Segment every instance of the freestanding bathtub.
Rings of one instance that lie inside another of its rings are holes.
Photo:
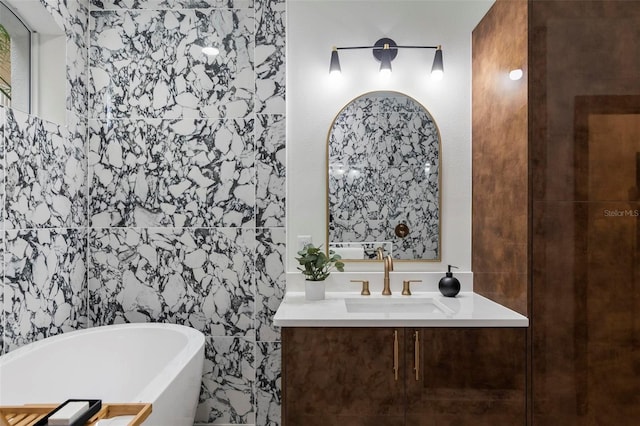
[[[204,335],[197,330],[180,325],[148,323],[144,324],[126,324],[98,327],[65,333],[24,346],[0,357],[0,405],[17,405],[37,403],[60,403],[70,398],[101,399],[104,403],[133,402],[152,402],[152,414],[143,424],[151,426],[192,426],[198,401],[204,358]],[[117,421],[112,424],[127,423],[123,421]]]

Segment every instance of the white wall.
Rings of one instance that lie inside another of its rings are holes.
[[[311,235],[315,244],[326,242],[326,138],[331,122],[342,107],[362,93],[378,90],[395,90],[413,97],[428,109],[439,126],[442,142],[442,231],[441,262],[396,264],[396,270],[443,271],[447,264],[458,265],[463,272],[471,269],[471,32],[492,4],[494,0],[402,1],[328,1],[290,0],[288,4],[287,57],[287,178],[288,192],[287,229],[288,271],[296,271],[297,235]],[[400,50],[392,64],[393,72],[390,80],[382,83],[378,74],[379,64],[368,50],[339,52],[342,69],[341,81],[337,82],[329,77],[328,71],[331,46],[371,45],[382,36],[392,38],[398,45],[443,45],[445,78],[439,82],[431,82],[428,77],[433,59],[433,50]],[[349,263],[348,270],[376,270],[381,267],[377,263]]]
[[[65,86],[66,82],[66,62],[60,59],[66,57],[66,38],[64,34],[58,35],[37,34],[34,41],[33,64],[34,79],[33,108],[32,113],[42,118],[55,123],[62,124],[66,122]]]

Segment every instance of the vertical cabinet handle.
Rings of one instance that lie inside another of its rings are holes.
[[[399,350],[398,331],[394,329],[394,347],[393,351],[394,355],[394,365],[393,363],[394,377],[397,382],[399,375]]]
[[[419,331],[415,331],[414,334],[414,362],[415,380],[419,382],[420,368],[420,344]]]

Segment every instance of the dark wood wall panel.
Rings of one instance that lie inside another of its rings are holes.
[[[640,419],[640,278],[640,218],[634,215],[639,208],[640,93],[640,1],[542,1],[530,1],[530,33],[529,48],[530,70],[529,114],[530,126],[530,171],[532,175],[532,275],[530,301],[532,372],[532,425],[570,425],[637,424]]]
[[[474,290],[523,314],[527,315],[527,240],[528,200],[527,143],[527,1],[498,0],[474,30],[472,36],[472,132],[473,136],[472,153],[473,171],[472,268],[474,272]],[[523,68],[525,75],[520,81],[511,81],[507,75],[513,68]]]

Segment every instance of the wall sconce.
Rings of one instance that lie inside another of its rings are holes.
[[[441,45],[433,46],[399,46],[391,38],[381,38],[372,46],[333,47],[331,55],[329,74],[341,74],[341,68],[338,54],[338,50],[371,49],[374,57],[380,62],[380,74],[391,73],[392,68],[391,63],[398,53],[398,49],[434,49],[436,50],[431,71],[432,78],[439,80],[443,75],[443,57]]]

